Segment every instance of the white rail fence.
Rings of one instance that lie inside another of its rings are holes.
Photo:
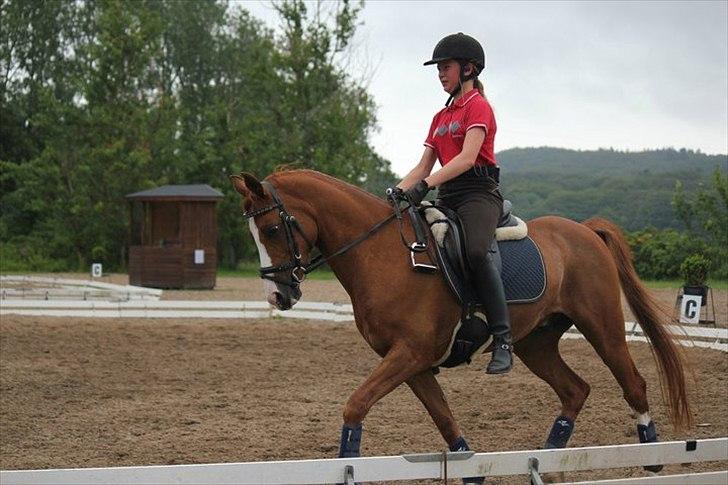
[[[92,317],[101,318],[224,318],[229,319],[252,318],[260,319],[273,317],[320,320],[341,322],[354,321],[352,304],[306,302],[299,302],[293,310],[279,311],[266,302],[254,301],[215,301],[193,300],[169,300],[89,301],[8,299],[0,301],[0,314],[10,314],[44,316]]]
[[[6,471],[0,472],[0,481],[3,485],[28,484],[237,484],[255,485],[341,483],[408,480],[460,478],[472,476],[498,477],[516,475],[527,475],[534,483],[540,483],[540,473],[583,471],[663,464],[680,464],[728,460],[728,437],[692,441],[678,441],[658,443],[558,449],[480,453],[467,452],[418,454],[380,457],[240,463],[106,468]],[[727,483],[728,471],[646,477],[649,483]],[[641,483],[643,477],[590,483]]]
[[[286,311],[276,310],[266,302],[254,301],[225,301],[143,300],[110,301],[94,300],[64,300],[0,299],[0,314],[11,314],[41,316],[109,318],[223,318],[227,319],[264,318],[284,318],[307,319],[340,322],[354,321],[352,305],[346,304],[319,302],[299,302],[294,309]],[[707,348],[728,352],[728,329],[670,325],[669,330],[674,333],[684,346]],[[643,341],[647,340],[640,326],[635,322],[626,322],[625,329],[628,340]],[[565,335],[566,338],[584,338],[573,326]]]
[[[0,279],[0,299],[63,300],[61,299],[84,300],[102,299],[107,300],[158,300],[164,290],[128,285],[120,285],[92,280],[86,280],[63,278],[20,275],[2,275]]]
[[[728,328],[712,328],[688,326],[668,325],[668,329],[684,347],[696,347],[717,350],[724,352],[728,352]],[[638,322],[625,322],[626,340],[633,341],[647,342],[648,340]],[[582,334],[573,326],[563,337],[566,338],[584,338]]]

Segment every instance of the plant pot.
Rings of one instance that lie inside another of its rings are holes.
[[[698,286],[691,286],[687,285],[683,287],[683,295],[701,296],[702,298],[701,302],[701,306],[706,306],[708,291],[709,287],[704,285]]]

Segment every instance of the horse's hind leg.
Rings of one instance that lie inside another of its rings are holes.
[[[515,344],[514,349],[516,354],[533,373],[548,383],[557,394],[562,404],[561,413],[555,420],[545,443],[545,448],[564,448],[573,432],[574,423],[590,392],[590,386],[571,370],[561,357],[558,347],[559,339],[571,324],[563,315],[555,315],[549,321],[546,326],[538,328]]]
[[[426,408],[451,451],[466,451],[470,449],[462,435],[446,400],[443,392],[432,371],[429,369],[410,378],[407,383],[414,393]],[[482,484],[486,478],[483,477],[463,478],[463,484]]]
[[[645,380],[638,371],[633,361],[626,342],[624,321],[618,293],[614,299],[602,298],[596,298],[592,299],[599,308],[575,308],[573,312],[575,325],[590,343],[608,367],[622,389],[624,398],[637,415],[637,430],[640,443],[658,442],[656,430],[654,422],[650,419]],[[643,467],[650,471],[661,471],[662,465]]]

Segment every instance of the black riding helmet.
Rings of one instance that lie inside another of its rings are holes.
[[[461,32],[449,35],[441,39],[435,47],[433,51],[432,59],[424,63],[425,66],[434,64],[451,59],[458,61],[460,65],[460,78],[461,82],[467,81],[476,77],[482,72],[485,67],[485,53],[480,43],[474,38]],[[465,65],[470,61],[475,67],[475,71],[466,76],[463,75]],[[452,93],[446,104],[446,107],[455,95],[460,91],[460,85]]]
[[[452,59],[460,61],[471,62],[475,65],[479,74],[485,67],[485,53],[480,43],[474,38],[461,32],[449,35],[440,40],[434,49],[432,59],[422,65],[432,65],[445,60]]]

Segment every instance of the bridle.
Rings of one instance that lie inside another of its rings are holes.
[[[303,264],[302,257],[295,235],[295,231],[299,233],[307,244],[310,252],[315,246],[306,235],[297,219],[287,211],[274,186],[266,181],[262,181],[262,185],[266,186],[273,200],[273,204],[265,207],[244,213],[245,219],[250,219],[277,209],[285,233],[288,251],[291,257],[287,263],[258,268],[262,278],[294,288],[298,287],[301,282],[305,280],[306,274],[316,268],[311,268],[313,262],[308,265]],[[291,277],[290,281],[283,281],[274,277],[275,274],[290,271]]]
[[[325,258],[322,253],[310,260],[308,264],[304,264],[295,236],[295,232],[299,233],[307,244],[309,253],[316,247],[306,235],[297,219],[287,211],[275,187],[265,180],[260,183],[266,187],[273,201],[272,205],[242,213],[247,220],[277,209],[286,236],[287,246],[290,258],[286,263],[259,268],[260,277],[295,289],[304,281],[307,275],[333,258],[344,253],[368,238],[396,217],[401,220],[401,213],[397,209],[364,233]],[[274,274],[286,272],[290,270],[290,280],[286,281],[276,278]],[[389,197],[394,199],[394,195],[388,193]]]

